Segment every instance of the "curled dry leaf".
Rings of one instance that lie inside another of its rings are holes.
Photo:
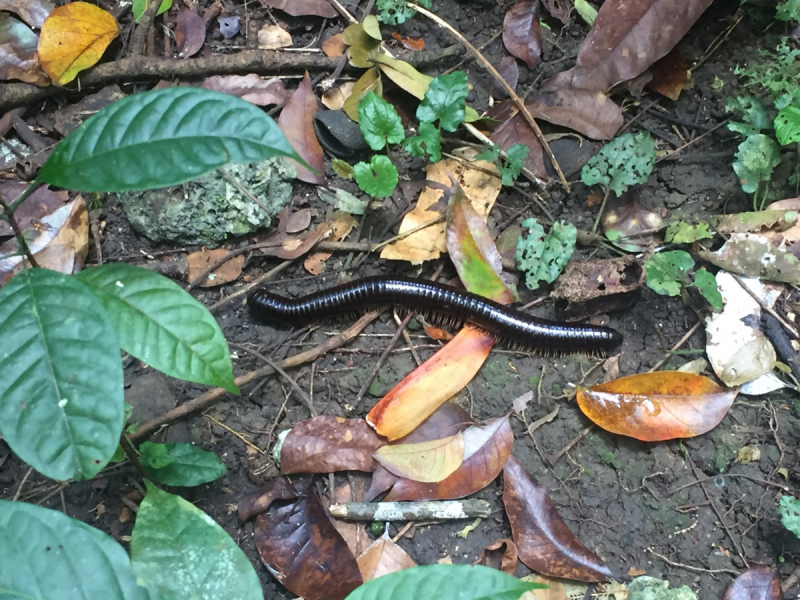
[[[689,79],[690,73],[684,56],[679,47],[677,46],[666,55],[657,61],[650,67],[649,71],[652,77],[647,84],[647,87],[672,100],[677,100],[681,92]]]
[[[471,427],[464,431],[465,441],[465,456],[462,464],[453,474],[438,483],[428,484],[402,479],[396,482],[385,501],[411,501],[457,499],[470,495],[482,489],[494,480],[503,468],[511,453],[513,442],[513,435],[508,415],[482,427]]]
[[[272,503],[276,500],[287,500],[296,498],[300,495],[287,478],[281,477],[275,477],[268,482],[264,487],[238,501],[238,515],[241,523],[268,510]]]
[[[509,53],[524,61],[530,69],[534,69],[539,62],[541,55],[542,34],[540,20],[540,0],[522,0],[511,7],[504,17],[502,38],[505,46]]]
[[[373,542],[357,559],[358,564],[362,577],[365,582],[390,573],[417,566],[413,560],[406,552],[390,539],[382,536]]]
[[[724,600],[780,600],[784,597],[781,587],[781,581],[775,570],[767,566],[759,566],[747,570],[736,578],[725,593]]]
[[[711,430],[725,417],[739,390],[726,390],[707,377],[675,371],[663,371],[633,375],[588,388],[579,388],[577,394],[579,407],[589,419],[607,431],[636,438],[643,441],[659,441],[696,436]]]
[[[600,558],[583,545],[570,530],[558,514],[554,504],[543,486],[525,470],[513,456],[507,460],[504,469],[504,488],[503,501],[521,561],[531,569],[545,575],[591,582],[601,581],[612,574]]]
[[[65,85],[74,79],[79,72],[92,66],[98,62],[108,46],[119,34],[117,23],[113,16],[106,11],[86,2],[74,2],[54,9],[42,25],[38,47],[39,59],[44,70],[53,82],[58,85]]]
[[[642,73],[657,60],[664,56],[674,47],[711,3],[712,0],[691,0],[684,2],[669,0],[610,0],[603,3],[592,28],[582,43],[575,67],[559,74],[547,81],[543,87],[547,90],[570,88],[607,92],[616,84],[632,79]]]
[[[253,74],[242,76],[235,75],[221,76],[212,76],[205,79],[200,87],[229,94],[238,97],[255,105],[262,106],[276,105],[284,102],[289,96],[282,80],[276,77],[268,78]]]
[[[478,564],[499,570],[509,575],[513,576],[516,571],[518,560],[518,551],[516,545],[512,539],[499,539],[488,546],[482,551],[479,557],[472,565]]]
[[[418,51],[422,51],[425,47],[425,40],[422,38],[415,39],[410,37],[404,37],[396,31],[392,33],[393,38],[399,42],[404,47],[409,50]]]
[[[228,260],[206,276],[204,280],[200,282],[199,286],[204,288],[217,286],[234,281],[240,276],[246,259],[242,253]],[[189,269],[187,281],[192,282],[214,263],[228,255],[229,251],[223,248],[211,250],[204,250],[192,253],[187,256],[187,261]]]
[[[636,292],[644,282],[644,271],[640,263],[634,256],[627,255],[611,259],[593,260],[589,261],[571,260],[567,265],[564,272],[557,280],[552,293],[552,297],[567,301],[565,313],[571,316],[590,316],[629,307],[637,299]]]
[[[321,101],[324,106],[331,110],[338,110],[343,109],[346,100],[353,94],[355,83],[351,81],[345,83],[340,86],[328,90],[322,94]]]
[[[287,159],[295,167],[298,179],[305,182],[320,185],[325,185],[323,150],[316,136],[313,121],[318,108],[316,97],[312,89],[309,76],[307,72],[298,87],[286,103],[277,121],[280,128],[300,157],[304,159],[317,173],[313,172],[293,159]]]
[[[44,72],[40,64],[37,49],[39,38],[28,26],[7,13],[0,13],[0,80],[16,79],[28,83],[39,85],[48,85],[50,81]]]
[[[300,473],[326,473],[347,470],[372,472],[376,468],[376,463],[372,456],[384,443],[367,424],[363,419],[347,419],[329,416],[316,416],[295,425],[286,437],[281,448],[281,474]]]
[[[332,241],[341,241],[354,229],[357,223],[355,218],[351,214],[340,211],[336,211],[333,216],[334,220],[331,226],[331,234],[329,238]],[[319,275],[324,269],[324,262],[333,254],[320,252],[308,256],[304,263],[304,267],[310,273],[314,275]]]
[[[295,594],[309,600],[342,600],[363,582],[356,560],[342,537],[332,525],[327,514],[313,490],[309,488],[295,503],[273,509],[257,518],[255,533],[255,544],[262,562],[285,587]]]
[[[379,434],[391,440],[396,440],[408,434],[445,402],[456,394],[469,383],[484,363],[495,342],[492,337],[470,326],[466,326],[445,346],[398,384],[374,406],[367,416],[367,420]]]
[[[54,5],[48,0],[0,0],[0,10],[12,12],[18,14],[30,27],[38,29],[42,27],[45,20],[54,9]]]
[[[611,140],[624,122],[621,109],[607,96],[603,92],[568,89],[559,89],[554,91],[546,91],[539,94],[530,102],[525,104],[534,117],[577,131],[592,139],[601,140]]]
[[[570,20],[570,15],[573,5],[572,0],[542,0],[542,2],[550,14],[555,18],[561,21],[564,25],[568,25]]]
[[[325,0],[260,0],[263,6],[281,10],[292,16],[317,16],[330,19],[339,17],[339,14],[330,3]]]
[[[205,41],[206,29],[206,23],[204,19],[193,10],[188,8],[184,8],[177,14],[175,33],[176,48],[179,58],[188,58],[196,54],[202,47]]]
[[[51,189],[47,185],[43,185],[25,199],[15,211],[15,218],[21,230],[26,231],[32,227],[36,227],[42,218],[52,213],[63,205],[68,199],[68,191],[62,190],[57,192]],[[0,195],[10,204],[28,187],[26,183],[18,181],[5,181],[0,183]],[[0,221],[0,236],[13,236],[13,231],[10,225],[4,221]]]
[[[267,24],[262,27],[258,33],[258,48],[264,50],[273,50],[282,48],[291,47],[293,43],[291,36],[288,31],[278,26]]]
[[[662,220],[660,212],[646,209],[638,202],[638,194],[639,188],[630,188],[618,198],[613,193],[609,196],[605,211],[602,217],[603,230],[607,237],[613,244],[627,252],[635,253],[644,251],[648,247],[654,247],[659,241],[654,232],[662,229]]]

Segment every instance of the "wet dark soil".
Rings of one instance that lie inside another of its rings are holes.
[[[597,360],[577,357],[552,360],[496,350],[470,386],[456,400],[479,421],[509,412],[512,399],[532,389],[536,392],[524,415],[528,425],[559,407],[558,417],[529,434],[523,421],[514,417],[515,456],[548,489],[562,517],[582,542],[602,557],[621,582],[640,572],[690,586],[701,599],[719,598],[737,572],[749,565],[773,564],[785,579],[796,569],[800,543],[782,527],[775,510],[781,491],[774,483],[797,485],[800,400],[789,392],[757,397],[740,396],[721,424],[710,433],[680,442],[646,444],[592,427],[576,406],[570,385],[602,382],[604,373]],[[253,446],[268,453],[277,433],[310,416],[308,410],[280,379],[269,378],[245,387],[240,396],[225,399],[206,413],[178,423],[156,437],[197,443],[220,455],[229,473],[215,483],[180,492],[224,526],[252,560],[263,581],[266,598],[293,598],[261,565],[253,548],[253,523],[239,524],[234,504],[273,471],[268,457],[253,450],[232,432],[244,435]],[[659,149],[670,150],[725,120],[724,99],[739,88],[732,68],[747,61],[758,49],[774,46],[780,31],[756,29],[746,17],[693,72],[694,84],[674,102],[648,92],[641,99],[619,94],[628,121],[654,101],[655,105],[630,130],[648,129],[659,141]],[[738,141],[723,127],[695,144],[678,159],[659,163],[639,198],[645,206],[674,214],[697,215],[748,210],[750,199],[742,193],[730,163]],[[120,499],[137,488],[135,471],[124,465],[109,468],[92,481],[60,485],[31,472],[19,498],[66,512],[127,542],[133,524]],[[343,405],[352,402],[396,327],[386,314],[346,347],[291,372],[322,414],[349,416]],[[620,364],[621,375],[647,372],[698,320],[698,314],[679,299],[662,297],[645,288],[632,308],[608,313],[609,324],[626,334]],[[511,534],[502,506],[502,481],[496,481],[476,496],[490,502],[496,511],[464,539],[454,535],[468,523],[452,522],[419,527],[399,542],[419,565],[450,558],[455,563],[473,562],[487,544]],[[222,306],[216,313],[227,339],[278,359],[316,345],[342,325],[325,325],[287,343],[286,333],[253,322],[240,300]],[[126,395],[143,421],[202,393],[203,387],[171,380],[130,358],[126,363]],[[103,259],[148,264],[147,253],[162,252],[155,261],[181,257],[185,250],[157,247],[132,232],[112,196],[93,216],[105,224],[101,241]],[[548,17],[542,66],[533,72],[522,66],[518,91],[529,92],[551,75],[570,66],[587,29],[580,21],[565,28]],[[479,47],[500,30],[507,5],[476,1],[434,0],[436,10]],[[702,58],[713,40],[729,27],[738,3],[720,1],[713,4],[680,44],[689,65]],[[349,257],[338,253],[329,260],[324,274],[314,277],[295,265],[270,282],[270,288],[293,296],[333,285]],[[591,229],[598,207],[586,207],[587,188],[577,181],[568,195],[553,186],[546,199],[551,213],[584,229]],[[386,390],[415,368],[411,353],[402,338],[378,375],[360,409],[362,416]],[[417,267],[368,257],[347,273],[354,277],[385,273],[431,276],[441,261]],[[518,214],[517,222],[539,213],[517,193],[504,191],[489,221],[492,228]],[[0,498],[13,497],[28,468],[11,454],[3,464],[0,441]],[[452,39],[432,24],[417,17],[399,28],[404,35],[423,36],[430,50],[451,45]],[[470,99],[476,107],[487,107],[489,78],[473,61],[463,65],[474,88]],[[254,278],[277,264],[276,259],[249,254],[245,274]],[[361,232],[378,231],[397,216],[397,206],[377,211]],[[216,290],[192,292],[208,306],[242,287],[241,281]],[[233,368],[238,375],[263,366],[249,354],[237,350]],[[435,351],[436,344],[417,330],[410,337],[423,360]],[[756,463],[735,463],[739,448],[757,444],[762,456]],[[318,204],[313,188],[297,183],[294,200]],[[495,65],[505,53],[499,38],[483,49]],[[534,309],[538,316],[557,317],[554,304],[548,299]],[[705,341],[701,327],[682,348],[703,349]],[[675,368],[698,355],[673,355],[662,368]],[[547,290],[534,294],[522,289],[524,303],[546,294]],[[442,279],[456,276],[446,259]],[[244,239],[231,241],[231,249],[250,242]],[[421,177],[413,168],[400,176]],[[339,29],[328,24],[324,38]],[[346,480],[345,474],[335,475],[337,486]],[[328,479],[318,485],[327,494]],[[785,597],[797,597],[797,585]],[[264,17],[258,9],[250,18]]]

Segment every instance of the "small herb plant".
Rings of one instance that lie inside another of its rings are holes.
[[[574,225],[563,222],[554,223],[550,232],[546,234],[541,224],[535,218],[529,218],[522,222],[522,227],[527,230],[527,235],[520,236],[516,249],[516,258],[519,269],[526,274],[525,282],[527,287],[532,290],[538,289],[541,281],[552,283],[562,271],[573,254],[577,235],[577,230]]]
[[[408,6],[408,3],[404,0],[376,0],[376,8],[379,12],[378,16],[378,20],[383,23],[389,25],[399,25],[415,15],[416,11]],[[426,9],[431,9],[431,0],[416,0],[416,3]]]
[[[689,272],[695,267],[695,262],[687,252],[679,250],[656,253],[645,262],[645,270],[648,286],[660,295],[675,296],[680,296],[684,290],[694,286],[709,303],[715,311],[721,311],[723,307],[722,297],[718,289],[714,275],[704,269],[697,270],[694,275],[694,281],[689,284],[688,279]]]

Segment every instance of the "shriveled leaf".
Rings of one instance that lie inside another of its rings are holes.
[[[108,313],[119,338],[120,346],[127,352],[166,374],[189,381],[222,387],[237,394],[239,389],[234,385],[230,355],[226,341],[216,321],[206,308],[172,281],[147,269],[122,263],[109,263],[103,266],[81,272],[78,277],[100,301]]]
[[[288,31],[276,25],[266,24],[258,31],[258,48],[264,50],[274,50],[284,48],[291,47],[293,43],[292,38]]]
[[[15,218],[21,230],[25,231],[33,227],[41,226],[41,220],[63,206],[68,200],[68,195],[66,191],[55,191],[46,186],[41,186],[20,204],[15,211]],[[5,181],[0,184],[0,195],[10,204],[26,189],[28,184],[20,181]],[[0,221],[0,237],[13,236],[13,230],[9,224],[4,221]]]
[[[393,58],[383,53],[375,55],[374,60],[382,72],[402,89],[421,100],[423,99],[433,78],[423,74],[418,71],[412,66],[406,62]]]
[[[499,570],[509,575],[513,576],[516,572],[518,561],[518,551],[516,545],[512,539],[499,539],[492,543],[483,550],[477,560],[474,564],[478,564]]]
[[[108,535],[60,512],[25,503],[0,500],[0,579],[4,598],[10,599],[65,600],[82,600],[86,598],[103,598],[109,600],[148,600],[152,597],[145,588],[138,585],[130,566],[130,561],[124,549]]]
[[[423,38],[419,38],[405,37],[397,32],[392,32],[392,37],[400,43],[404,47],[409,50],[419,51],[424,50],[425,46],[425,41]]]
[[[368,145],[374,150],[380,150],[389,144],[396,144],[402,141],[404,137],[404,130],[399,116],[392,105],[370,91],[361,101],[358,107],[359,117],[358,121],[362,133]]]
[[[666,55],[654,63],[649,69],[652,79],[647,83],[647,87],[674,101],[678,99],[690,76],[690,72],[687,66],[685,58],[679,47],[677,46]]]
[[[438,564],[405,569],[368,582],[348,596],[346,600],[405,600],[427,598],[439,600],[518,600],[523,593],[540,586],[536,584],[525,582],[488,567],[446,564]]]
[[[503,417],[483,427],[470,427],[464,431],[465,441],[464,461],[454,473],[438,483],[426,484],[405,479],[397,481],[385,501],[408,501],[458,499],[469,495],[482,489],[494,480],[503,468],[511,453],[514,438],[508,417]]]
[[[344,104],[353,93],[355,82],[349,81],[339,86],[326,91],[322,94],[321,99],[322,104],[327,108],[331,110],[340,110],[344,108]]]
[[[238,97],[258,106],[265,106],[281,104],[290,96],[285,88],[282,80],[276,77],[268,78],[253,74],[243,76],[233,75],[207,77],[200,87],[217,91]]]
[[[188,58],[198,53],[205,43],[206,29],[206,22],[194,9],[188,8],[181,8],[176,19],[175,37],[176,49],[180,58]]]
[[[612,191],[618,196],[622,195],[630,186],[646,182],[655,164],[656,154],[655,144],[649,133],[645,131],[635,135],[628,133],[622,135],[604,146],[581,170],[581,181],[588,186],[601,184]]]
[[[20,458],[46,476],[60,480],[91,478],[108,462],[116,449],[123,426],[123,381],[117,336],[102,305],[82,283],[71,276],[41,269],[25,269],[0,290],[0,337],[3,341],[3,350],[0,354],[0,428],[7,443]]]
[[[542,2],[545,7],[552,16],[560,21],[565,25],[568,25],[570,21],[570,14],[572,7],[572,0],[542,0]]]
[[[504,466],[504,488],[503,501],[521,561],[531,569],[548,576],[596,582],[611,576],[611,572],[602,560],[581,543],[569,529],[559,515],[545,488],[538,483],[514,457],[510,457]]]
[[[340,15],[330,3],[325,0],[260,0],[261,4],[267,7],[275,8],[283,11],[292,16],[317,16],[329,19],[338,18]]]
[[[463,434],[459,433],[443,439],[412,444],[392,445],[386,445],[376,451],[373,456],[383,467],[396,476],[427,483],[435,483],[443,480],[456,471],[463,461],[465,452],[465,446]]]
[[[108,46],[119,34],[119,29],[115,19],[110,13],[92,4],[85,2],[73,2],[53,10],[45,21],[40,32],[38,48],[39,59],[45,72],[56,85],[64,85],[73,80],[79,72],[92,66],[98,62]]]
[[[638,198],[634,190],[630,190],[618,197],[609,197],[606,209],[602,218],[603,231],[608,239],[618,247],[627,252],[640,252],[651,245],[655,245],[654,231],[661,229],[662,223],[660,212],[646,209],[639,203]]]
[[[385,537],[380,537],[371,544],[357,559],[358,564],[362,577],[365,582],[388,574],[415,567],[417,565],[404,550],[390,539]]]
[[[68,189],[87,191],[118,192],[167,187],[185,182],[230,163],[249,163],[277,156],[298,157],[273,120],[260,109],[247,102],[213,91],[194,88],[170,88],[135,94],[111,104],[87,120],[83,125],[57,145],[40,171],[37,180]]]
[[[586,416],[607,431],[636,438],[643,441],[659,441],[696,436],[711,430],[725,417],[739,390],[726,390],[707,377],[675,371],[662,371],[629,376],[588,388],[579,388],[577,398],[579,406]]]
[[[261,560],[273,575],[291,592],[308,600],[342,600],[363,582],[357,562],[341,535],[334,528],[313,489],[309,488],[304,495],[292,504],[271,509],[268,513],[263,514],[256,520],[255,543]]]
[[[575,67],[557,75],[545,83],[545,89],[571,88],[607,92],[618,83],[632,79],[642,73],[654,62],[667,54],[685,34],[710,4],[712,0],[697,0],[690,2],[674,2],[670,0],[612,0],[603,3],[592,28],[582,43]]]
[[[235,281],[241,274],[245,262],[244,255],[238,255],[228,260],[211,272],[199,283],[199,287],[212,287]],[[186,257],[189,269],[187,280],[192,282],[212,265],[229,254],[228,250],[220,248],[212,250],[204,250],[190,254]]]
[[[323,150],[316,136],[313,121],[318,108],[316,96],[313,91],[308,72],[303,79],[282,110],[277,123],[280,128],[297,153],[316,173],[296,161],[290,159],[297,172],[297,178],[308,183],[319,185],[325,185],[324,168],[324,157]]]
[[[769,566],[757,566],[749,569],[735,579],[725,593],[724,600],[780,600],[784,597],[781,587],[781,581],[777,572]]]
[[[366,419],[376,430],[378,434],[393,440],[403,437],[412,431],[442,404],[457,393],[470,382],[485,361],[494,343],[494,338],[468,326],[463,329],[445,346],[397,385],[373,407]]]
[[[525,62],[530,69],[534,69],[538,64],[541,56],[542,36],[540,20],[540,0],[521,0],[512,6],[505,15],[503,25],[503,42],[509,53]]]
[[[320,415],[301,422],[294,426],[282,444],[280,465],[282,474],[301,473],[327,473],[347,470],[374,472],[376,464],[371,455],[385,444],[366,423],[363,419],[349,419]]]
[[[196,486],[216,480],[226,474],[227,468],[215,454],[188,443],[174,443],[158,444],[147,441],[142,444],[139,450],[142,454],[141,460],[142,464],[154,480],[169,486],[186,487]]]
[[[358,108],[362,100],[368,93],[373,92],[380,97],[383,92],[380,70],[376,67],[372,67],[365,72],[355,83],[350,94],[344,102],[343,109],[349,118],[357,122],[359,118]]]
[[[525,105],[534,117],[575,130],[592,139],[601,140],[611,140],[623,124],[624,120],[621,110],[617,104],[602,92],[570,89],[560,89],[552,91],[543,91]]]
[[[147,480],[147,493],[139,508],[130,543],[132,568],[139,579],[163,598],[208,598],[217,596],[221,588],[227,597],[245,600],[262,600],[263,594],[258,577],[249,560],[231,537],[208,515],[183,498],[160,490]]]
[[[54,6],[50,0],[0,0],[0,10],[12,12],[18,14],[31,28],[40,29],[48,16],[54,10]]]
[[[447,218],[447,244],[448,252],[455,266],[460,278],[467,290],[506,305],[519,299],[515,286],[507,284],[502,277],[502,258],[495,245],[485,221],[476,211],[459,186],[452,195],[448,205]]]
[[[26,25],[7,13],[0,13],[0,80],[14,79],[38,85],[49,85],[49,79],[45,74],[41,66],[37,52],[38,36]]]

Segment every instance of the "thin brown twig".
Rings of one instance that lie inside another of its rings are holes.
[[[551,456],[548,460],[548,462],[551,467],[555,465],[559,459],[592,430],[596,426],[593,424],[588,426],[584,429],[574,438],[565,446],[559,451]]]
[[[30,467],[25,474],[16,491],[12,500],[14,502],[18,501],[22,490],[26,483],[33,470],[33,467]]]
[[[688,341],[695,332],[699,329],[701,325],[700,320],[671,348],[671,352],[678,350],[682,345]],[[667,354],[664,358],[654,365],[648,372],[654,372],[659,368],[671,358],[671,354]]]
[[[666,557],[656,552],[651,548],[647,548],[646,551],[672,566],[685,569],[696,572],[713,574],[720,573],[731,574],[735,576],[739,576],[739,572],[726,569],[706,569],[672,561]]]
[[[742,474],[735,474],[726,473],[707,477],[703,479],[699,479],[680,486],[670,491],[665,494],[666,497],[672,496],[682,490],[707,481],[711,481],[721,477],[744,478],[766,486],[771,486],[776,487],[789,494],[793,494],[791,489],[778,483],[773,482]]]

